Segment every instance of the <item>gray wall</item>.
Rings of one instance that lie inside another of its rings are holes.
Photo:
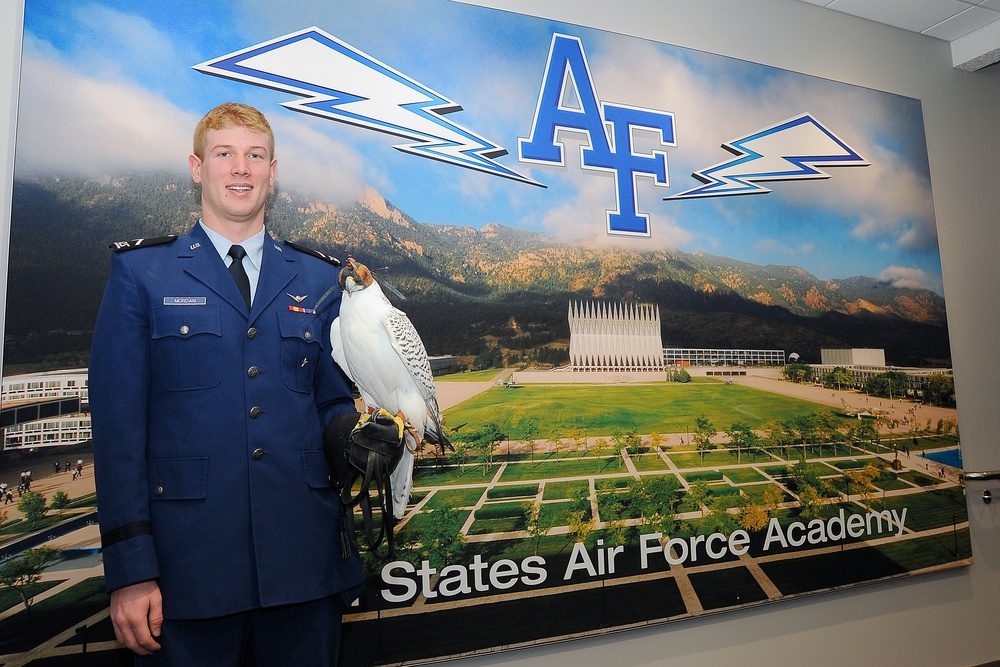
[[[1000,251],[1000,233],[996,229],[1000,200],[1000,66],[974,73],[953,70],[947,43],[848,17],[792,0],[615,0],[474,0],[474,4],[558,19],[702,50],[918,98],[923,104],[950,325],[966,470],[1000,470],[1000,445],[993,440],[1000,429],[995,378],[1000,377],[1000,362],[996,353],[997,309],[993,295],[1000,293],[1000,276],[995,259]],[[1000,595],[1000,502],[986,506],[977,499],[988,482],[969,487],[974,564],[967,568],[765,606],[600,637],[458,661],[460,665],[590,666],[793,665],[975,665],[1000,657]],[[9,220],[12,138],[22,0],[0,0],[0,242],[6,242]]]

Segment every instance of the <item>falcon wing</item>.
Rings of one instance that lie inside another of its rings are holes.
[[[425,435],[429,435],[429,441],[448,448],[452,447],[442,427],[439,404],[427,353],[419,335],[406,315],[396,308],[392,308],[385,320],[385,325],[390,334],[390,339],[397,354],[409,372],[426,406],[431,422],[425,430]]]
[[[433,415],[436,422],[438,415],[436,391],[427,353],[423,344],[416,330],[406,315],[396,308],[392,308],[385,320],[385,325],[392,345],[400,359],[408,371],[429,410],[433,410]]]

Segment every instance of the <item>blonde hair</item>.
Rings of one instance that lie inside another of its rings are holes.
[[[207,134],[209,130],[218,130],[233,127],[239,127],[266,134],[268,138],[268,148],[270,159],[274,159],[274,135],[269,123],[263,114],[252,106],[234,102],[229,102],[218,105],[208,112],[199,122],[194,130],[193,143],[193,152],[198,158],[203,159],[207,141]]]

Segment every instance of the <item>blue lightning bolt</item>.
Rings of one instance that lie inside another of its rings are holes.
[[[298,95],[306,98],[281,104],[289,109],[405,138],[410,142],[394,147],[401,151],[529,184],[545,186],[498,163],[493,159],[508,154],[505,149],[446,119],[443,115],[462,109],[459,105],[388,66],[317,28],[312,27],[193,66],[197,71]]]
[[[705,185],[663,199],[664,200],[718,196],[768,193],[770,189],[757,183],[769,181],[821,179],[831,177],[816,166],[869,166],[867,161],[809,114],[807,113],[722,145],[738,157],[692,174]]]

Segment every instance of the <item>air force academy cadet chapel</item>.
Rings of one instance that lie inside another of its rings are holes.
[[[659,307],[650,304],[589,302],[571,302],[569,306],[570,362],[574,372],[617,372],[662,373],[664,369],[660,326]]]

